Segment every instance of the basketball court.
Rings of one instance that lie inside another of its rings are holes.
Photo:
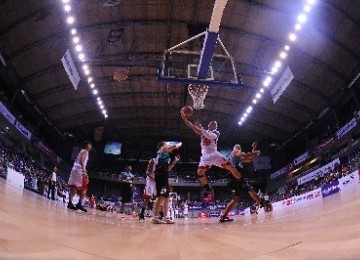
[[[27,190],[22,191],[5,184],[4,180],[0,179],[0,259],[150,259],[300,259],[357,259],[360,255],[360,203],[358,199],[360,195],[360,187],[358,186],[324,199],[319,199],[301,207],[290,207],[265,214],[261,211],[258,215],[236,216],[234,222],[219,223],[217,218],[179,220],[173,225],[159,225],[151,224],[149,219],[143,222],[129,216],[122,220],[116,213],[105,213],[94,210],[87,213],[69,211],[63,202],[54,202]]]

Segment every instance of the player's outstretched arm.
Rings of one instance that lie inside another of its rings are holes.
[[[187,126],[195,132],[196,134],[201,135],[201,130],[200,128],[196,126],[188,120],[182,112],[181,113],[180,111],[181,117],[186,125]]]
[[[172,162],[168,167],[168,171],[171,171],[176,164],[180,159],[180,155],[176,155],[178,156],[175,156],[175,158]]]

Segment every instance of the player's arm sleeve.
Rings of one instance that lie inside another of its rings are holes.
[[[213,132],[209,132],[204,129],[201,129],[201,134],[208,139],[212,139],[210,140],[217,139],[219,135],[220,134]]]

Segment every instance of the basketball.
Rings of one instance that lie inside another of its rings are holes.
[[[190,117],[193,113],[193,110],[191,106],[184,106],[181,110],[183,114],[184,114],[186,118]]]

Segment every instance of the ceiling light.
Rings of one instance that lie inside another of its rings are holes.
[[[106,114],[103,116],[106,118],[108,118],[108,115]]]
[[[238,124],[241,125],[242,125],[243,122],[239,121]]]
[[[272,80],[273,79],[269,76],[267,77],[266,77],[265,81],[267,82],[271,82]]]
[[[71,29],[71,34],[74,35],[77,33],[76,29]]]
[[[243,115],[244,118],[246,119],[248,115],[248,113],[246,111]]]
[[[99,104],[97,105],[102,105],[102,101],[100,100],[99,99],[97,103]]]
[[[245,117],[241,117],[241,121],[245,121]]]
[[[97,101],[101,100],[101,98],[99,97],[97,97]]]
[[[276,61],[274,64],[274,66],[278,68],[282,66],[280,65],[282,65],[280,61]],[[271,79],[270,78],[270,80],[271,80]]]
[[[250,113],[252,111],[252,107],[251,106],[247,108],[246,111],[248,113]]]
[[[106,110],[104,108],[102,111],[103,114],[106,114]]]
[[[312,5],[317,1],[315,0],[307,0],[308,3]]]
[[[104,105],[100,105],[100,109],[104,109]]]
[[[70,0],[63,0],[63,3],[66,3],[64,4],[69,3]]]
[[[264,93],[264,89],[262,87],[260,90],[260,93]]]
[[[69,16],[67,19],[67,23],[69,24],[73,24],[74,22],[74,17],[73,16]]]
[[[88,70],[88,66],[85,64],[82,66],[83,70]]]
[[[255,97],[258,99],[262,98],[261,97],[261,94],[259,93],[257,93]]]
[[[95,88],[93,91],[94,96],[95,95],[99,94],[98,93],[98,92]]]
[[[257,102],[256,98],[255,100],[254,98],[252,101],[253,104],[256,104]]]
[[[84,53],[80,53],[78,57],[79,59],[79,60],[83,61],[85,58],[85,57]]]
[[[298,22],[303,23],[305,23],[307,19],[307,16],[306,15],[302,13],[303,14],[300,14],[297,18]]]
[[[300,31],[302,28],[301,24],[296,24],[295,26],[295,30],[298,31]]]
[[[75,50],[78,52],[82,51],[82,46],[80,45],[76,45]]]
[[[90,88],[94,88],[95,86],[95,84],[90,84]]]
[[[85,75],[89,75],[90,73],[90,71],[89,70],[85,70],[84,73]]]
[[[283,51],[284,52],[281,52],[279,56],[280,56],[281,59],[285,59],[287,57],[287,53]]]
[[[79,43],[80,40],[79,37],[75,36],[73,39],[73,41],[75,44]]]
[[[286,45],[285,47],[284,45],[284,49],[287,51],[291,50],[290,49],[289,45]]]
[[[278,68],[274,66],[271,70],[272,75],[273,74],[276,74],[278,72]]]
[[[64,8],[65,11],[68,12],[71,10],[71,6],[69,5],[65,5]]]
[[[305,5],[304,7],[304,11],[308,13],[311,11],[311,6],[309,5]]]
[[[93,79],[94,78],[90,77],[87,79],[88,83],[89,83],[93,81]]]
[[[297,37],[296,34],[292,33],[289,35],[289,38],[291,41],[295,41]]]

